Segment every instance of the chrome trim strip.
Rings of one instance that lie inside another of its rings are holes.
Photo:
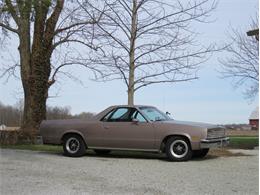
[[[226,138],[214,139],[205,139],[201,140],[200,145],[201,148],[209,148],[220,147],[227,146],[229,143],[230,138],[228,137],[224,137]]]
[[[155,149],[139,149],[125,148],[116,148],[102,147],[88,147],[88,149],[101,149],[112,150],[116,150],[125,151],[123,150],[132,151],[139,151],[154,152],[159,152],[159,150]]]

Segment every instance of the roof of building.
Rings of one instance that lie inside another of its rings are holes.
[[[259,107],[256,107],[256,108],[251,114],[249,118],[250,119],[259,119]]]

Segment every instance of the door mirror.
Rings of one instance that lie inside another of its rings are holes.
[[[138,124],[139,122],[139,120],[135,118],[133,118],[132,121],[133,124]]]
[[[173,119],[170,112],[166,111],[166,115],[171,119]]]
[[[166,115],[170,116],[172,114],[170,112],[166,111]]]

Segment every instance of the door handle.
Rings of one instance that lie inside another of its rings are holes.
[[[109,127],[108,126],[104,126],[104,129],[109,129]]]

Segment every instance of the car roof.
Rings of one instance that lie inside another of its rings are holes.
[[[110,108],[123,107],[136,107],[134,108],[143,107],[153,107],[155,106],[145,105],[112,105],[114,106],[110,106]]]
[[[107,113],[116,108],[125,107],[133,108],[148,107],[153,107],[154,109],[154,106],[144,105],[132,105],[134,106],[128,105],[113,105],[109,107],[97,114],[94,118],[98,120],[99,120],[107,114]]]

